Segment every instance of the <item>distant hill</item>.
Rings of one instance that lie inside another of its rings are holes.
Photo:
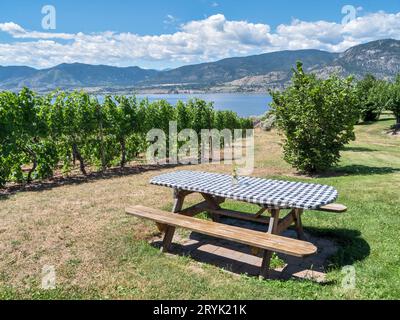
[[[139,82],[155,76],[158,72],[155,70],[147,70],[136,67],[121,68],[102,65],[91,65],[75,63],[73,64],[61,64],[52,68],[40,70],[24,67],[0,67],[0,89],[18,89],[24,86],[41,91],[52,90],[56,88],[69,89],[84,88],[125,87],[133,86]]]
[[[357,46],[349,49],[339,56],[339,57],[335,62],[335,64],[341,66],[347,73],[362,76],[368,73],[372,73],[378,77],[392,79],[400,72],[400,41],[388,39],[390,40],[380,40]]]
[[[222,60],[216,62],[185,66],[172,70],[166,72],[158,73],[156,77],[144,82],[150,84],[170,84],[172,83],[214,85],[231,81],[248,76],[255,76],[267,74],[271,72],[289,72],[296,61],[301,60],[307,68],[325,66],[333,62],[337,55],[332,53],[316,50],[301,50],[297,51],[286,51],[276,52],[253,56],[237,58],[230,58]]]
[[[305,50],[309,55],[308,59],[294,59],[303,61],[305,68],[308,72],[312,72],[323,78],[327,78],[330,74],[335,73],[343,77],[353,75],[359,79],[369,73],[386,80],[393,80],[400,72],[400,41],[396,40],[389,39],[371,42],[353,47],[340,54],[324,52],[326,61],[315,59],[315,52],[311,50]],[[269,88],[281,88],[288,85],[292,74],[291,70],[287,70],[287,65],[281,67],[274,71],[259,75],[252,74],[236,80],[216,86],[213,91],[265,92]],[[292,67],[296,64],[288,59],[285,61],[290,61],[289,66]],[[293,51],[294,55],[299,51]],[[282,58],[281,63],[285,63]]]
[[[9,81],[13,79],[23,78],[27,78],[33,76],[37,71],[36,69],[28,67],[19,67],[15,66],[5,67],[0,66],[0,86],[1,84],[2,86],[3,82]]]
[[[287,85],[291,76],[291,69],[299,60],[303,62],[306,70],[315,73],[321,77],[325,77],[334,72],[342,76],[346,76],[352,74],[359,78],[370,72],[380,78],[393,79],[400,71],[400,41],[389,39],[376,41],[353,47],[342,53],[333,53],[317,50],[303,50],[274,52],[254,56],[230,58],[214,62],[184,66],[176,69],[159,71],[155,70],[148,70],[137,67],[130,67],[122,68],[103,65],[90,65],[77,63],[71,64],[63,64],[47,69],[39,70],[27,67],[0,67],[0,90],[18,90],[24,86],[43,92],[59,88],[68,90],[77,89],[84,89],[96,92],[137,91],[170,92],[186,90],[193,90],[223,92],[264,92],[269,88],[278,88]]]

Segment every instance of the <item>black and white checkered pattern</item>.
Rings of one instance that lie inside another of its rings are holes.
[[[209,194],[215,196],[257,204],[269,209],[284,209],[295,208],[309,210],[314,210],[318,209],[322,206],[332,203],[337,199],[338,195],[337,191],[332,187],[324,185],[266,179],[251,177],[239,177],[239,185],[234,185],[232,181],[232,176],[220,174],[192,171],[178,171],[161,175],[152,179],[150,183],[156,185],[168,187],[180,190],[190,191]]]

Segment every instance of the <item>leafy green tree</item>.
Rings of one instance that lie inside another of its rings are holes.
[[[383,109],[382,100],[382,89],[384,85],[384,82],[376,79],[373,75],[369,74],[357,83],[356,89],[358,101],[358,105],[360,112],[362,120],[366,122],[376,121],[378,120]]]
[[[103,110],[105,117],[106,132],[109,139],[119,144],[120,150],[120,166],[123,167],[126,165],[127,161],[131,160],[137,150],[132,152],[132,148],[129,147],[128,142],[129,138],[138,130],[136,118],[137,108],[137,102],[135,97],[116,96],[113,100],[109,95],[105,99],[103,106]],[[112,150],[112,146],[107,146],[107,152],[110,154],[108,158],[112,159],[115,155],[109,152]]]
[[[215,114],[214,118],[214,122],[213,127],[216,129],[221,130],[225,129],[225,116],[223,111],[216,111]]]
[[[252,119],[248,118],[239,118],[240,124],[240,128],[244,130],[247,129],[252,129],[254,128],[254,124]]]
[[[284,159],[298,169],[308,173],[313,173],[325,170],[338,162],[340,158],[340,151],[345,144],[355,139],[354,126],[358,120],[356,97],[351,78],[344,80],[334,76],[326,80],[317,79],[315,75],[307,74],[303,71],[302,63],[299,62],[293,76],[291,85],[284,92],[270,92],[274,100],[271,104],[272,110],[276,116],[277,127],[285,134],[284,149]]]
[[[76,159],[79,161],[81,173],[87,175],[85,157],[90,159],[93,152],[93,138],[97,129],[98,121],[97,101],[94,101],[88,94],[81,92],[74,92],[68,95],[64,93],[58,94],[53,105],[53,110],[50,116],[50,122],[52,126],[51,130],[54,136],[58,136],[61,141],[59,148],[62,153],[65,170],[69,168],[71,160],[74,164]]]
[[[20,93],[0,92],[0,186],[4,186],[9,181],[29,181],[50,177],[58,167],[62,166],[64,172],[68,172],[78,161],[81,172],[86,175],[87,164],[100,167],[104,170],[113,165],[125,166],[127,162],[146,150],[147,145],[146,136],[147,132],[154,128],[162,129],[168,135],[170,121],[178,121],[178,130],[192,128],[201,136],[201,129],[236,129],[252,127],[251,120],[239,118],[236,113],[228,111],[214,111],[212,104],[199,99],[192,100],[187,103],[180,102],[174,107],[166,101],[159,101],[151,103],[146,99],[138,102],[135,97],[109,96],[101,104],[95,97],[83,92],[57,92],[44,96],[39,96],[28,89],[23,89]]]
[[[167,133],[169,132],[169,122],[176,120],[175,109],[174,107],[164,100],[155,101],[150,104],[146,99],[142,104],[140,110],[145,113],[144,124],[143,128],[145,132],[146,132],[152,129],[160,129]]]
[[[56,139],[50,139],[50,128],[48,120],[49,111],[51,110],[53,95],[48,95],[39,97],[35,96],[34,109],[33,114],[34,112],[33,118],[35,118],[35,123],[31,132],[31,140],[33,142],[31,149],[36,155],[36,169],[31,171],[34,173],[34,179],[40,179],[52,177],[57,166],[60,160],[57,149]],[[26,125],[32,129],[32,123],[27,123]],[[32,178],[28,175],[28,181]]]
[[[13,166],[13,176],[16,181],[27,181],[29,184],[33,179],[50,177],[53,173],[54,168],[58,162],[57,154],[54,142],[48,138],[48,128],[45,108],[49,103],[49,97],[36,97],[34,93],[25,87],[18,95],[18,104],[13,111],[14,117],[12,124],[13,128],[13,143],[15,144]],[[27,169],[27,175],[24,174]]]
[[[240,129],[241,129],[241,124],[240,120],[235,112],[231,111],[223,111],[224,119],[224,128],[231,130]]]
[[[387,97],[388,97],[386,106],[387,110],[388,110],[392,111],[396,118],[396,120],[395,131],[400,130],[400,75],[398,75],[396,81],[392,84],[389,85]]]
[[[182,131],[182,130],[190,128],[192,120],[191,117],[192,116],[191,112],[190,107],[183,102],[182,101],[178,101],[176,105],[176,118],[178,125],[178,131]]]
[[[18,97],[16,94],[9,92],[1,92],[0,95],[0,186],[2,186],[9,180],[12,173],[14,160],[13,158],[17,152],[16,147],[16,141],[17,137],[15,134],[14,125],[16,116],[16,112],[18,107]]]
[[[52,175],[54,169],[58,163],[58,159],[55,144],[49,137],[46,108],[50,102],[50,97],[37,97],[33,92],[25,88],[18,94],[7,92],[0,93],[0,160],[1,164],[0,175],[0,185],[12,180],[20,182],[25,181],[29,183],[36,178],[46,178]]]
[[[212,103],[207,103],[206,101],[199,99],[194,99],[187,102],[187,107],[189,108],[191,115],[191,123],[190,128],[196,131],[200,135],[202,129],[209,129],[213,128],[214,118],[214,108]]]

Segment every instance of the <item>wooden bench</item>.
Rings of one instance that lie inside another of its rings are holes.
[[[218,238],[228,240],[264,250],[264,256],[262,265],[260,275],[266,279],[269,275],[269,266],[272,252],[276,252],[298,257],[305,257],[316,253],[317,249],[312,243],[299,240],[242,228],[210,221],[202,220],[188,216],[181,215],[141,206],[135,206],[126,209],[126,213],[133,216],[154,221],[165,233],[162,248],[162,252],[167,252],[171,244],[175,232],[175,228],[184,228],[199,233]]]
[[[347,207],[341,204],[338,204],[334,203],[332,204],[326,205],[319,208],[318,211],[330,212],[335,213],[343,213],[347,211],[348,210]]]

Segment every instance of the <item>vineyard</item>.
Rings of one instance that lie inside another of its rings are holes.
[[[28,183],[37,179],[51,178],[57,170],[67,174],[78,165],[82,174],[86,174],[88,166],[101,170],[116,166],[124,167],[147,149],[146,133],[154,127],[168,133],[169,121],[178,121],[178,130],[193,129],[199,134],[202,129],[247,129],[253,126],[251,120],[238,117],[236,113],[229,111],[215,111],[212,104],[198,99],[191,100],[186,103],[179,102],[174,106],[165,101],[150,102],[146,99],[139,100],[133,96],[106,96],[103,102],[85,92],[57,92],[41,97],[27,88],[18,93],[8,92],[0,92],[0,187],[10,182]]]

